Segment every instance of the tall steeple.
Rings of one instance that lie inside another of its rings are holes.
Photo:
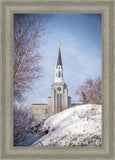
[[[64,79],[63,68],[64,68],[62,64],[61,52],[60,45],[61,47],[61,42],[59,42],[59,50],[58,54],[57,63],[55,69],[55,80],[52,86],[51,93],[51,97],[48,98],[48,105],[51,106],[53,113],[57,113],[65,109],[66,108],[72,107],[71,106],[71,97],[68,97],[68,89],[67,85],[64,81]]]
[[[55,68],[55,82],[64,82],[63,73],[63,69],[61,55],[61,50],[60,49],[61,43],[59,40],[59,50],[58,55],[57,64]]]

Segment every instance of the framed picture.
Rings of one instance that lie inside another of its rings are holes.
[[[114,2],[104,2],[94,1],[96,2],[70,1],[66,2],[62,0],[60,1],[35,1],[31,2],[7,1],[4,0],[1,4],[2,8],[1,13],[2,17],[1,21],[2,33],[1,45],[2,51],[1,57],[2,71],[1,79],[2,89],[1,98],[2,102],[1,115],[1,159],[7,158],[12,159],[24,158],[28,159],[32,158],[39,159],[80,159],[78,158],[86,159],[90,158],[95,159],[95,157],[99,159],[114,159],[113,133],[114,129],[113,122],[114,90],[114,71],[113,40],[114,36],[113,31],[113,18]]]

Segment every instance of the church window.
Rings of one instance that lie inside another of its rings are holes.
[[[57,107],[59,107],[59,94],[57,94]]]
[[[57,94],[57,112],[63,111],[62,110],[62,94]]]
[[[62,94],[60,94],[60,111],[62,111]]]
[[[58,71],[58,77],[62,76],[61,75],[60,71]]]
[[[57,94],[57,112],[59,112],[59,94]]]
[[[57,74],[56,72],[56,76],[57,78]]]

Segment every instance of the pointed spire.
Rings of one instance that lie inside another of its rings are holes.
[[[58,55],[57,66],[60,65],[62,66],[62,61],[61,56],[60,45],[61,47],[61,42],[59,40],[59,51]]]
[[[58,59],[57,62],[57,66],[59,65],[63,66],[62,65],[61,52],[59,47]]]

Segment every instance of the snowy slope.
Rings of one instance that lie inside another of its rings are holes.
[[[98,105],[89,104],[85,105],[81,105],[68,109],[67,109],[48,118],[45,122],[43,128],[45,130],[49,130],[49,133],[46,135],[37,140],[32,146],[90,146],[100,146],[101,144],[101,112],[102,108],[101,105]]]

